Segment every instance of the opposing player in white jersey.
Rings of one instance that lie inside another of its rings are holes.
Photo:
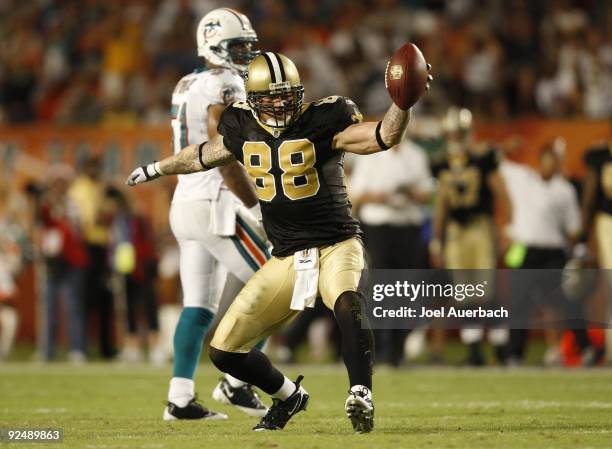
[[[194,373],[200,358],[204,338],[221,302],[232,301],[243,285],[269,257],[261,224],[261,214],[255,188],[243,167],[237,162],[223,168],[190,175],[179,176],[170,211],[170,225],[180,247],[180,275],[183,292],[183,309],[174,335],[174,367],[168,395],[168,404],[163,413],[164,420],[183,419],[226,419],[227,415],[210,411],[197,401],[194,392]],[[177,85],[172,96],[172,121],[174,153],[178,152],[188,144],[206,141],[215,136],[219,118],[226,105],[245,99],[244,82],[240,75],[257,53],[252,49],[257,37],[247,17],[230,8],[220,8],[212,11],[203,17],[197,28],[198,55],[205,57],[206,67],[182,78]],[[226,374],[213,392],[213,399],[233,405],[252,416],[264,416],[268,410],[250,386]]]

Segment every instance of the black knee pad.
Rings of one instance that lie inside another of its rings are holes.
[[[248,354],[238,353],[234,353],[225,351],[210,347],[209,352],[209,356],[213,364],[222,372],[231,374],[233,372],[241,366]]]
[[[362,304],[364,300],[363,296],[361,293],[353,291],[344,291],[338,298],[334,306],[334,314],[341,328],[348,320],[354,326],[362,327],[365,324],[362,316]]]

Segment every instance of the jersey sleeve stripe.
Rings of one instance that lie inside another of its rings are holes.
[[[254,243],[258,248],[264,255],[266,259],[270,257],[269,251],[264,241],[259,238],[253,230],[240,216],[236,216],[237,222],[245,231]]]
[[[246,249],[239,238],[235,236],[232,236],[231,239],[234,245],[243,258],[251,268],[255,271],[259,270],[259,266],[256,261],[251,256]]]
[[[188,132],[187,116],[186,114],[187,104],[185,103],[182,108],[181,115],[180,123],[181,125],[181,147],[183,148],[187,146],[189,141]]]
[[[265,255],[261,253],[261,252],[248,236],[244,230],[244,229],[237,225],[236,229],[236,233],[244,247],[246,248],[250,255],[257,263],[258,267],[262,266],[266,261]]]

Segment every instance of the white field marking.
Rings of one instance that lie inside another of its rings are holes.
[[[590,409],[612,409],[612,402],[592,401],[580,402],[582,401],[551,401],[529,400],[522,400],[520,401],[480,401],[458,402],[429,402],[425,401],[417,403],[413,402],[387,402],[383,401],[378,403],[379,407],[398,408],[421,408],[425,407],[436,408],[457,408],[480,409],[487,409],[503,407],[509,407],[525,409],[536,409],[559,408],[567,407],[567,408]]]
[[[526,408],[536,409],[541,408],[552,408],[565,407],[589,409],[612,409],[612,402],[592,401],[585,402],[581,401],[542,401],[524,400],[517,403]]]
[[[83,446],[84,448],[99,449],[105,448],[112,449],[123,449],[124,447],[123,445],[95,444],[88,444]],[[137,446],[140,448],[164,448],[165,445],[158,443],[144,443]],[[123,438],[130,438],[128,437],[123,435]]]
[[[33,409],[29,410],[30,413],[35,414],[45,414],[66,413],[68,410],[65,408],[35,408],[37,409]],[[15,411],[14,409],[10,409],[4,408],[5,409],[0,409],[0,414],[6,414],[11,413]]]
[[[604,429],[592,430],[587,429],[583,430],[578,430],[574,431],[574,433],[583,434],[612,434],[612,430],[610,429]]]
[[[36,408],[38,409],[33,409],[31,412],[35,414],[47,414],[62,413],[66,413],[68,409],[64,408]]]

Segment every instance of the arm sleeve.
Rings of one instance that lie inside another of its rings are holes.
[[[208,113],[208,107],[212,105],[227,105],[233,103],[238,95],[240,87],[232,79],[221,76],[210,76],[210,77],[196,81],[196,84],[189,89],[188,94],[188,102],[189,108],[188,113],[192,122],[199,123]]]
[[[337,100],[331,103],[332,109],[329,119],[329,125],[333,128],[334,134],[342,131],[352,124],[360,123],[363,119],[363,117],[356,104],[348,98],[344,97],[338,97]],[[329,101],[326,99],[322,100],[322,102]],[[329,97],[330,101],[334,97]]]
[[[233,77],[229,76],[226,73],[222,72],[217,74],[212,74],[197,86],[198,88],[194,90],[200,95],[203,102],[207,107],[214,104],[221,104],[228,105],[238,100],[242,99],[243,95],[240,95],[242,88]]]
[[[497,170],[499,166],[499,162],[497,153],[495,149],[491,148],[484,153],[479,159],[479,164],[485,175],[487,175]]]

